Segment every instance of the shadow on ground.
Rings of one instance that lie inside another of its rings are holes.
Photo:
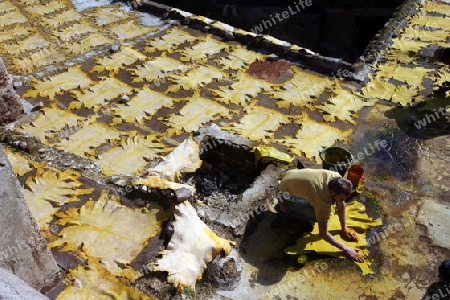
[[[282,251],[287,247],[295,244],[298,238],[300,238],[309,230],[311,230],[311,225],[306,221],[296,220],[293,226],[287,226],[281,221],[276,213],[270,211],[261,214],[255,219],[247,230],[240,248],[243,260],[258,269],[258,274],[251,279],[256,283],[266,286],[272,285],[278,283],[284,276],[287,270],[300,270],[303,265],[297,262],[297,256],[287,255]]]
[[[446,108],[449,108],[450,98],[444,96],[443,94],[436,92],[434,96],[426,102],[422,102],[410,107],[394,107],[386,112],[385,116],[390,119],[394,119],[400,129],[408,136],[423,140],[431,139],[436,137],[450,134],[450,125],[448,111],[446,114]]]

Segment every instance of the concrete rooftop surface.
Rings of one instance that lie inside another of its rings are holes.
[[[105,0],[91,1],[2,0],[0,4],[0,54],[12,79],[15,90],[26,103],[27,115],[0,129],[0,141],[19,181],[30,210],[61,269],[60,281],[50,288],[34,287],[53,299],[254,299],[421,299],[429,285],[437,279],[437,268],[443,259],[450,257],[449,164],[450,66],[434,55],[437,49],[450,47],[450,4],[446,1],[409,1],[385,28],[390,35],[380,34],[369,59],[350,64],[268,36],[256,35],[217,21],[146,1],[117,3]],[[268,209],[239,243],[242,271],[241,279],[232,290],[217,289],[199,283],[196,290],[185,289],[180,296],[156,273],[145,269],[145,251],[165,228],[174,210],[151,198],[145,205],[135,204],[126,189],[132,181],[145,191],[158,187],[145,181],[149,169],[202,129],[213,124],[223,131],[232,134],[253,145],[270,146],[296,157],[305,167],[322,168],[319,153],[324,147],[339,146],[349,149],[366,172],[364,192],[355,201],[365,205],[369,216],[382,220],[382,225],[370,227],[366,235],[371,274],[362,275],[360,269],[348,259],[319,257],[303,266],[287,263],[282,250],[296,241],[288,231],[271,226],[277,221],[273,208]]]

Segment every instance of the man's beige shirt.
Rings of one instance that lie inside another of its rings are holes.
[[[294,196],[300,197],[309,201],[314,208],[316,216],[317,222],[327,222],[331,214],[331,206],[333,202],[328,186],[328,183],[331,179],[342,176],[339,173],[323,169],[294,169],[288,171],[280,182],[279,187],[279,191],[284,193],[286,192]]]

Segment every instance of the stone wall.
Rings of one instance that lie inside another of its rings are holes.
[[[356,1],[312,0],[300,7],[297,1],[242,1],[224,0],[220,1],[202,0],[201,6],[197,0],[193,1],[162,0],[158,2],[197,14],[203,15],[215,20],[219,20],[235,27],[261,34],[267,34],[289,43],[298,45],[324,56],[338,58],[350,63],[355,62],[363,53],[368,43],[404,1],[399,0],[381,1]],[[288,17],[280,16],[284,12]]]
[[[10,76],[8,73],[4,63],[0,57],[0,126],[10,123],[16,120],[26,112],[20,98],[17,94],[13,88]]]
[[[29,299],[38,300],[44,300],[49,298],[41,294],[32,288],[26,283],[21,279],[9,271],[4,269],[0,268],[0,299],[31,300]]]
[[[1,213],[0,222],[0,267],[9,270],[19,277],[35,289],[40,290],[49,286],[58,273],[58,267],[50,251],[47,246],[47,241],[42,237],[34,219],[27,205],[17,179],[12,173],[11,166],[1,146],[0,147],[0,209]]]

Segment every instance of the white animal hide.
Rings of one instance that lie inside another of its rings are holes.
[[[178,291],[182,291],[185,286],[195,290],[196,281],[202,278],[203,273],[208,263],[223,250],[227,256],[231,250],[231,242],[216,235],[211,230],[198,216],[195,210],[189,202],[185,202],[178,204],[175,208],[174,232],[168,245],[167,250],[162,251],[163,257],[156,262],[154,267],[147,267],[155,271],[168,271],[168,282],[173,283]]]

